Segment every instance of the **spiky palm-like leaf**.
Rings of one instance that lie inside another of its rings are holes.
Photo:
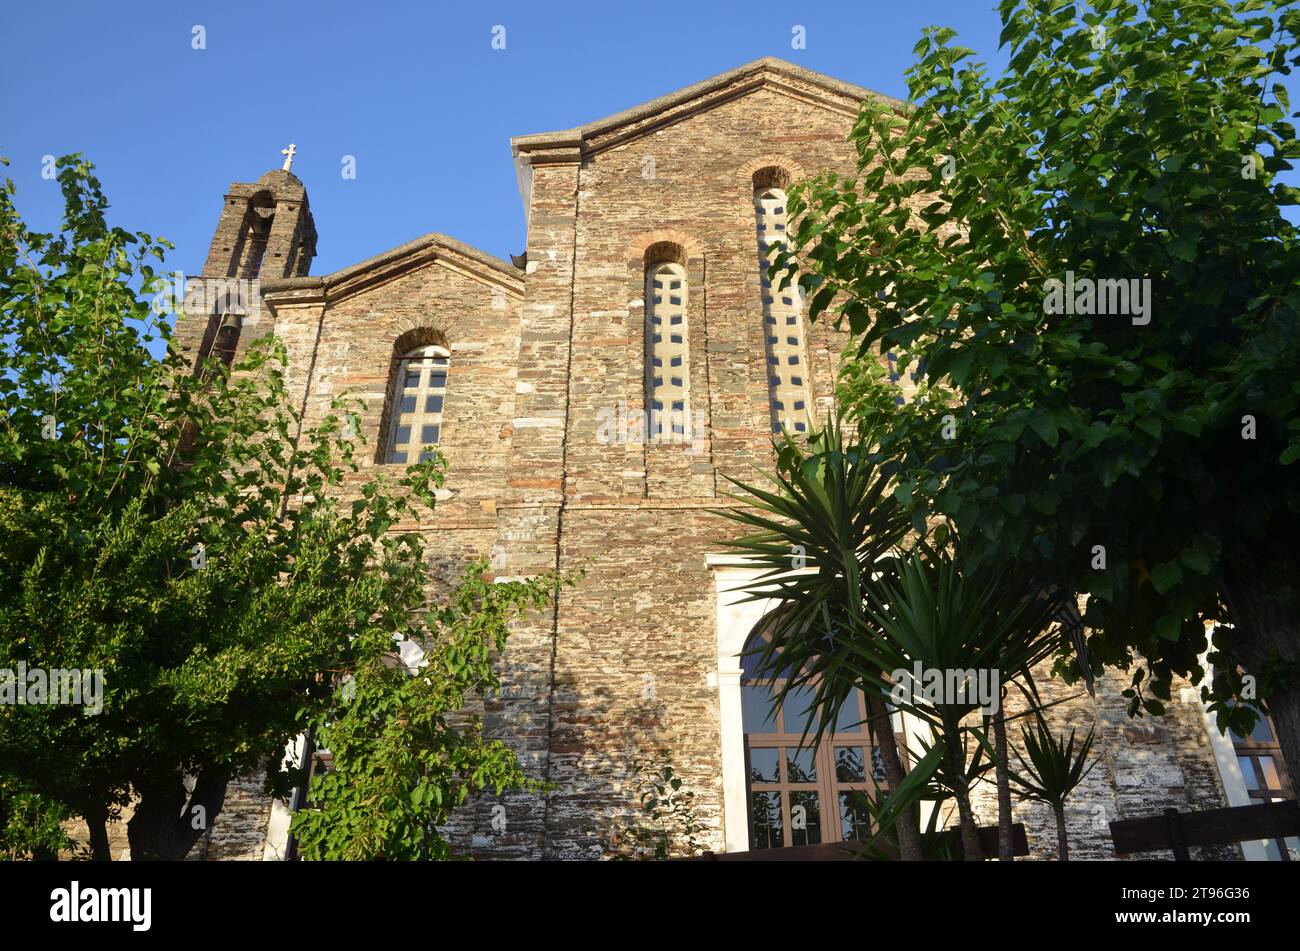
[[[1020,787],[1019,798],[1039,801],[1058,809],[1063,809],[1065,801],[1095,766],[1098,760],[1088,761],[1095,735],[1095,722],[1076,750],[1076,728],[1072,727],[1068,739],[1054,732],[1040,711],[1036,711],[1033,727],[1021,726],[1021,733],[1024,756],[1018,751],[1013,751],[1025,774],[1012,773],[1012,780]]]
[[[745,537],[723,542],[766,570],[748,586],[748,600],[777,600],[779,607],[766,618],[772,637],[757,654],[757,667],[766,676],[787,678],[779,702],[793,689],[813,683],[816,737],[819,741],[855,685],[879,694],[890,688],[884,672],[897,666],[898,657],[883,644],[863,613],[864,589],[874,576],[891,571],[891,557],[910,530],[910,513],[890,496],[890,477],[869,449],[877,440],[871,432],[858,430],[854,444],[847,444],[840,424],[832,418],[823,429],[811,434],[806,447],[787,432],[780,438],[777,473],[763,475],[772,484],[768,489],[731,480],[744,493],[727,496],[745,506],[717,513],[755,530]]]

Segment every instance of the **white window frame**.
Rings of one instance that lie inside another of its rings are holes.
[[[1215,714],[1210,711],[1208,704],[1201,703],[1199,695],[1200,687],[1189,685],[1180,690],[1180,699],[1198,706],[1216,763],[1222,787],[1230,807],[1253,805],[1259,802],[1248,794],[1237,756],[1237,752],[1231,736],[1221,733],[1218,728]],[[1239,843],[1246,861],[1268,861],[1266,847],[1259,841],[1244,841]],[[1206,678],[1205,683],[1211,683],[1214,674],[1213,667],[1208,661],[1209,647],[1199,658]],[[1213,624],[1207,626],[1207,637],[1213,637]]]
[[[746,775],[741,694],[742,663],[741,655],[749,636],[764,617],[779,605],[779,599],[749,600],[753,582],[771,569],[743,556],[725,553],[706,555],[706,566],[712,570],[715,588],[717,650],[716,673],[712,679],[717,687],[719,704],[724,851],[749,851],[748,779]],[[922,741],[929,739],[929,728],[915,716],[897,711],[893,716],[893,730],[906,736],[909,751],[922,750]],[[928,820],[928,805],[923,820]]]
[[[424,451],[437,448],[442,442],[450,368],[450,350],[444,346],[433,344],[415,348],[395,360],[390,389],[388,431],[385,435],[384,464],[410,465],[418,462]],[[408,413],[402,411],[402,401],[409,394],[404,383],[409,372],[419,372],[420,378],[417,387],[412,391],[415,395],[415,409]],[[421,437],[424,425],[437,425],[439,438],[426,444]],[[442,396],[441,408],[436,411],[425,411],[427,398],[435,395]],[[397,436],[401,426],[410,426],[410,438],[399,447]],[[437,388],[431,386],[429,380],[436,370],[441,370],[443,385]],[[406,451],[405,462],[394,461],[394,455],[399,451]]]

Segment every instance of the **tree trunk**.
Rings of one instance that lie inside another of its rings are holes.
[[[978,832],[978,827],[969,800],[968,790],[961,790],[956,794],[959,816],[960,829],[965,861],[983,861],[985,857]]]
[[[995,739],[997,792],[998,808],[998,857],[1000,861],[1014,861],[1013,828],[1013,819],[1008,764],[1008,747],[1004,709],[1000,706],[993,720],[993,727]]]
[[[905,777],[889,713],[882,699],[867,691],[866,695],[871,731],[880,750],[890,788],[897,790]],[[923,857],[918,823],[914,814],[910,811],[902,815],[895,827],[900,851],[900,858],[904,861],[922,861]]]
[[[83,817],[87,825],[89,836],[89,841],[93,861],[113,861],[106,828],[108,817],[108,810],[102,805],[86,807]]]
[[[166,779],[136,784],[136,790],[141,798],[128,825],[128,836],[132,860],[183,860],[195,844],[207,831],[223,806],[228,778],[225,774],[207,772],[199,774],[193,793],[188,796],[179,774]]]
[[[1300,779],[1300,610],[1293,593],[1300,574],[1300,565],[1290,561],[1250,562],[1234,559],[1224,573],[1223,586],[1233,626],[1229,641],[1230,649],[1246,670],[1259,679],[1260,693],[1273,720],[1285,764],[1293,783]],[[1279,660],[1290,664],[1295,673],[1270,695],[1264,695],[1265,671]]]
[[[955,796],[958,808],[961,839],[964,852],[964,861],[983,861],[985,857],[978,832],[978,827],[970,804],[969,789],[964,778],[965,770],[964,754],[960,745],[960,728],[955,724],[950,727],[945,723],[943,742],[947,745]]]
[[[1068,837],[1064,809],[1063,807],[1053,807],[1057,832],[1058,846],[1058,859],[1061,861],[1069,861],[1069,856]]]

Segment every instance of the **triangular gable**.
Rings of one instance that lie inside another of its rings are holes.
[[[855,116],[863,99],[873,98],[901,110],[905,105],[902,101],[798,66],[778,58],[766,57],[630,109],[574,129],[514,137],[510,142],[517,161],[527,163],[532,153],[578,148],[583,156],[614,146],[657,130],[759,88],[768,88],[804,101],[812,101],[850,116]]]
[[[333,302],[419,267],[439,262],[489,287],[499,288],[512,297],[523,298],[524,272],[515,266],[444,234],[430,233],[358,263],[326,275],[265,280],[261,284],[262,295],[287,294],[296,300],[319,296]]]

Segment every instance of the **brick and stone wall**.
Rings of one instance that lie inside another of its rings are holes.
[[[301,269],[264,282],[263,314],[290,350],[289,382],[310,426],[328,412],[331,399],[348,392],[363,397],[362,430],[372,450],[383,442],[384,403],[396,341],[411,333],[436,333],[452,351],[441,447],[449,461],[446,498],[418,525],[447,580],[471,557],[491,556],[500,575],[516,576],[554,569],[586,569],[584,581],[563,592],[556,607],[518,624],[501,662],[505,688],[483,706],[488,733],[510,741],[532,773],[554,785],[554,792],[506,796],[504,826],[492,820],[498,801],[487,797],[458,815],[450,830],[457,843],[486,858],[592,858],[608,853],[611,832],[634,812],[630,760],[666,747],[695,800],[711,848],[721,849],[723,821],[714,583],[705,559],[735,528],[712,510],[729,504],[730,478],[754,483],[773,457],[754,201],[754,186],[826,170],[852,174],[856,156],[847,139],[863,92],[774,61],[761,62],[582,130],[515,139],[525,178],[529,229],[523,270],[434,234],[336,274],[310,279]],[[1126,722],[1117,679],[1106,677],[1095,704],[1085,697],[1052,709],[1055,723],[1100,721],[1100,764],[1073,805],[1071,826],[1079,856],[1103,857],[1110,849],[1097,819],[1155,813],[1166,804],[1206,809],[1223,801],[1196,702],[1173,703],[1163,721],[1150,727]],[[690,409],[703,414],[705,428],[691,445],[644,445],[599,437],[601,418],[645,409],[645,268],[647,252],[667,247],[679,257],[686,273]],[[812,405],[829,402],[845,336],[820,323],[804,330]],[[1019,810],[1039,855],[1055,849],[1051,816],[1033,806]],[[363,453],[361,480],[383,467],[373,453]]]
[[[1211,744],[1203,723],[1198,689],[1176,678],[1164,717],[1129,720],[1122,691],[1128,687],[1130,676],[1109,669],[1096,682],[1096,698],[1089,697],[1081,684],[1070,686],[1050,677],[1050,661],[1036,670],[1035,680],[1047,707],[1043,714],[1054,731],[1062,736],[1076,730],[1076,747],[1096,724],[1093,754],[1096,764],[1067,803],[1066,818],[1071,860],[1115,860],[1108,823],[1113,820],[1156,816],[1171,807],[1187,812],[1227,806]],[[1024,823],[1033,857],[1057,857],[1056,821],[1049,806],[1028,802],[1013,805],[1015,821]],[[997,803],[991,782],[979,786],[972,800],[980,824],[997,825]],[[1238,846],[1193,849],[1193,858],[1241,859]],[[1009,717],[1025,711],[1026,706],[1018,691],[1012,689],[1006,705]],[[1012,746],[1020,747],[1020,721],[1010,721],[1007,735]],[[1134,860],[1172,859],[1171,851],[1133,854]],[[1012,769],[1019,768],[1013,757]]]

